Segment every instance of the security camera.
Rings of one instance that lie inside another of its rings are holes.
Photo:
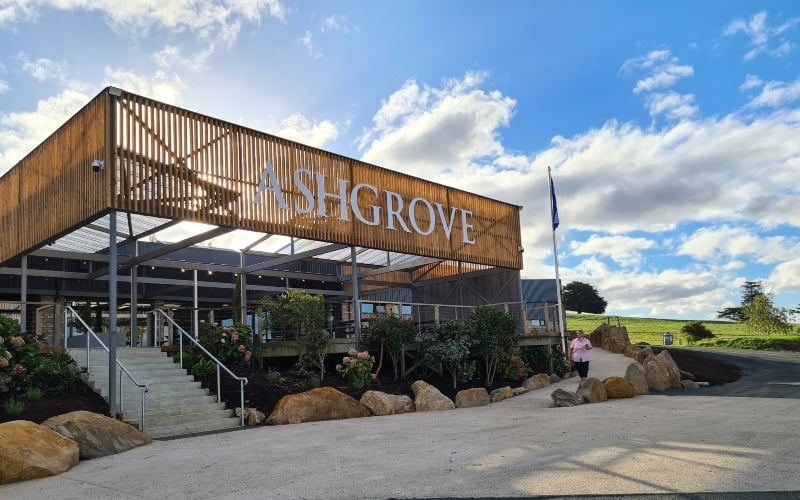
[[[104,170],[104,161],[98,160],[94,160],[91,165],[92,167],[93,172],[99,172],[103,170]]]

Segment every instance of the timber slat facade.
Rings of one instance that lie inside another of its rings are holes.
[[[113,88],[105,89],[0,179],[0,264],[39,247],[113,210],[390,251],[461,262],[520,270],[522,266],[520,222],[518,207],[263,133]],[[97,173],[91,168],[93,160],[105,161],[105,169]]]

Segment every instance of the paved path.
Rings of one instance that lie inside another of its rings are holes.
[[[711,396],[674,396],[652,395],[568,408],[549,408],[553,388],[576,389],[577,379],[569,379],[543,389],[485,407],[259,428],[154,443],[119,455],[86,461],[60,476],[0,487],[0,498],[19,499],[300,499],[478,498],[592,495],[610,499],[622,494],[650,495],[654,498],[800,498],[800,439],[797,432],[800,399]],[[596,349],[589,376],[623,375],[631,359]],[[746,493],[734,496],[723,492]]]

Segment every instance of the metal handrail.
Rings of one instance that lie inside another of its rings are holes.
[[[240,377],[236,375],[217,358],[201,345],[194,337],[189,334],[174,321],[170,316],[160,309],[153,309],[154,318],[160,313],[166,319],[168,323],[174,326],[179,332],[179,357],[181,369],[183,367],[183,337],[185,336],[211,360],[217,365],[217,402],[221,402],[220,368],[224,369],[231,377],[240,382],[240,391],[241,425],[245,426],[244,417],[245,419],[244,402],[244,387],[248,382],[247,377]]]
[[[64,310],[64,319],[66,325],[69,319],[68,314],[71,312],[87,332],[86,337],[86,363],[87,371],[90,367],[90,345],[92,336],[106,352],[110,354],[110,350],[72,307],[67,305]],[[120,375],[124,372],[135,386],[140,389],[142,402],[141,408],[140,431],[145,432],[145,421],[146,393],[150,391],[147,384],[140,383],[126,368],[119,359],[116,359],[116,364],[120,369]],[[120,386],[118,395],[119,405],[119,412],[122,413],[124,408],[122,377],[120,376],[119,381]],[[67,349],[67,337],[65,334],[64,339],[64,348]]]

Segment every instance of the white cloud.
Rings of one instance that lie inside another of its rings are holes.
[[[365,161],[382,165],[414,175],[430,178],[437,175],[448,175],[452,172],[463,169],[474,171],[477,166],[472,162],[488,157],[496,158],[505,152],[499,139],[498,128],[509,124],[515,101],[496,91],[485,91],[475,87],[482,82],[483,74],[470,73],[461,79],[453,79],[444,83],[442,88],[420,87],[416,82],[410,81],[386,100],[373,118],[374,128],[362,135],[360,143]]]
[[[59,94],[38,102],[36,110],[29,112],[0,113],[0,176],[19,161],[74,114],[90,100],[91,96],[75,90],[66,90]]]
[[[653,117],[664,114],[670,119],[685,119],[696,115],[699,109],[694,103],[694,95],[680,94],[673,92],[669,93],[655,93],[648,96],[646,100],[649,108],[649,114]]]
[[[679,79],[694,75],[694,70],[691,66],[679,64],[679,60],[667,50],[650,51],[647,55],[630,59],[621,66],[621,72],[629,73],[639,70],[646,70],[650,75],[638,81],[635,86],[633,92],[637,94],[654,90],[672,87]]]
[[[173,45],[167,45],[161,50],[157,52],[153,55],[153,59],[158,67],[166,70],[181,67],[185,68],[193,72],[197,72],[208,69],[208,61],[215,51],[214,44],[193,54],[186,54],[182,47]]]
[[[716,261],[746,257],[754,258],[756,262],[764,264],[773,264],[792,258],[800,252],[800,240],[779,236],[761,236],[749,227],[724,225],[719,227],[703,227],[684,239],[678,250],[678,255],[686,255],[701,261]]]
[[[304,36],[298,39],[298,43],[302,46],[308,55],[315,59],[318,59],[322,57],[321,52],[316,49],[314,45],[313,37],[312,32],[307,30],[304,35]]]
[[[577,241],[573,241],[570,246],[571,254],[579,256],[596,255],[607,257],[623,267],[638,268],[642,260],[642,251],[653,248],[656,244],[651,240],[639,237],[615,236],[601,236],[593,233],[586,241],[581,242]]]
[[[747,74],[746,77],[745,82],[740,85],[740,90],[743,91],[749,90],[754,88],[761,87],[764,83],[758,75]]]
[[[774,108],[784,106],[800,99],[800,78],[792,82],[770,81],[765,84],[760,94],[751,100],[749,104],[750,107],[770,107]]]
[[[767,22],[767,11],[761,11],[752,16],[749,20],[737,19],[731,22],[723,31],[723,36],[732,36],[741,33],[749,38],[748,46],[753,47],[746,52],[743,58],[746,62],[752,60],[761,54],[765,53],[774,57],[784,57],[790,55],[794,45],[787,41],[779,41],[777,47],[771,49],[769,44],[779,38],[800,23],[800,18],[793,18],[775,27],[771,27]]]
[[[140,95],[171,104],[177,105],[181,103],[183,94],[187,87],[178,76],[169,76],[159,70],[150,78],[141,76],[133,71],[127,69],[106,67],[104,71],[105,77],[104,86],[115,86]]]
[[[299,142],[314,147],[323,148],[328,142],[336,139],[338,135],[338,131],[335,124],[327,120],[313,123],[305,117],[300,115],[292,115],[281,122],[280,126],[270,131],[274,135]]]
[[[7,82],[1,79],[0,80],[0,94],[3,94],[9,91],[10,89],[10,87]]]

